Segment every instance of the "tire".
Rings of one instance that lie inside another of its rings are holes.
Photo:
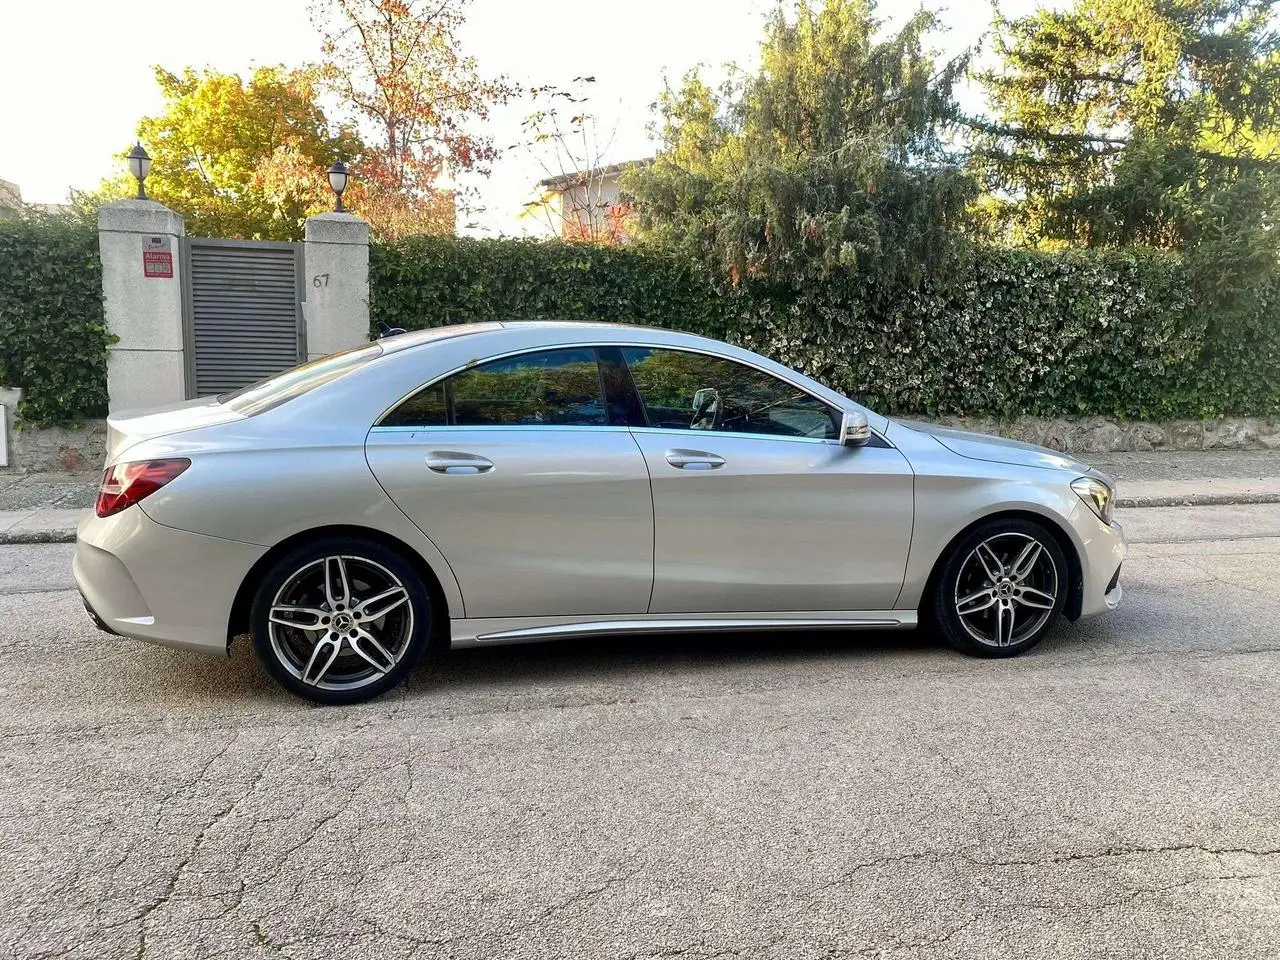
[[[428,647],[432,626],[432,606],[429,593],[418,572],[402,555],[374,541],[351,537],[332,537],[306,544],[286,553],[265,573],[255,595],[250,614],[251,631],[257,655],[267,672],[289,692],[317,703],[337,705],[361,702],[377,697],[405,680]]]
[[[947,642],[966,654],[981,657],[1012,657],[1034,647],[1053,626],[1064,606],[1071,584],[1067,559],[1055,536],[1038,523],[1011,518],[985,522],[962,538],[947,557],[930,596],[934,620]]]

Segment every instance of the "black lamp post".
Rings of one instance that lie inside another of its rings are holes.
[[[331,167],[328,172],[329,183],[336,197],[335,212],[346,212],[343,202],[342,196],[347,184],[349,172],[345,164],[337,160]]]
[[[138,141],[127,156],[128,166],[133,176],[137,179],[138,185],[137,199],[146,199],[143,185],[151,167],[152,162],[150,156]]]

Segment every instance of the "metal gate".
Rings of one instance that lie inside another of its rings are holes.
[[[302,245],[283,242],[188,238],[183,243],[183,294],[187,355],[187,396],[205,396],[234,390],[289,368],[306,359],[302,307]]]

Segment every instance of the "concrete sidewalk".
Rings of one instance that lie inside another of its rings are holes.
[[[1082,456],[1084,461],[1114,476],[1118,482],[1118,507],[1127,508],[1266,503],[1280,503],[1280,451],[1240,451],[1121,453]],[[100,477],[96,471],[90,474],[0,474],[0,544],[74,542],[76,524],[94,504]]]
[[[93,507],[100,479],[100,472],[78,474],[46,473],[0,475],[0,544],[73,542],[75,538],[75,528],[81,518]]]

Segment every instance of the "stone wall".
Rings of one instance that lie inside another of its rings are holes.
[[[9,436],[9,467],[0,469],[0,473],[45,472],[59,471],[63,472],[94,473],[100,471],[105,461],[107,430],[105,420],[94,420],[73,428],[63,427],[13,429]]]
[[[1248,449],[1280,449],[1280,422],[1262,418],[1226,418],[1206,421],[1188,420],[1157,423],[1100,418],[1060,419],[1042,419],[1025,417],[1005,422],[979,418],[939,418],[933,421],[941,425],[1017,439],[1069,453],[1140,452],[1166,450],[1178,451]]]

